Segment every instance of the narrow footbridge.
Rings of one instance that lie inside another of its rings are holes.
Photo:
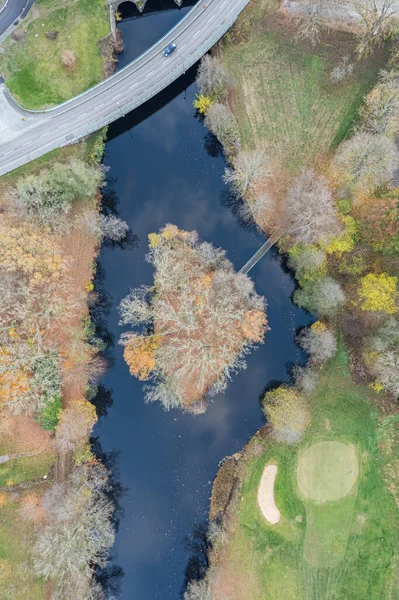
[[[117,119],[139,106],[165,88],[199,60],[227,31],[250,0],[200,0],[172,30],[142,55],[118,72],[82,94],[54,108],[41,111],[27,111],[13,101],[4,85],[0,87],[0,176],[56,148],[73,143]],[[176,43],[177,50],[166,59],[161,52],[170,41]]]
[[[273,233],[266,241],[245,264],[239,271],[240,273],[247,274],[261,259],[277,242],[280,238],[285,232],[284,228],[282,227],[277,228]]]

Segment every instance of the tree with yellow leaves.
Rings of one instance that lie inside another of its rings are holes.
[[[395,314],[398,310],[398,292],[397,290],[398,278],[389,276],[385,273],[377,274],[370,273],[361,279],[359,292],[359,296],[361,303],[360,307],[363,311],[384,312],[391,315]]]
[[[270,391],[265,394],[262,404],[265,415],[268,422],[272,428],[272,435],[277,441],[291,444],[299,442],[305,430],[310,425],[310,420],[309,411],[305,400],[294,388],[283,385],[278,388]]]
[[[74,451],[91,432],[97,420],[95,406],[83,398],[74,401],[64,410],[62,411],[59,423],[56,429],[56,444],[59,451],[64,452]]]

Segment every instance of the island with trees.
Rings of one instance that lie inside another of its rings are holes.
[[[147,401],[159,401],[166,410],[177,407],[194,412],[202,412],[206,407],[205,398],[225,390],[232,373],[245,367],[245,357],[257,344],[262,343],[268,327],[265,309],[265,300],[255,292],[253,284],[247,275],[235,272],[224,251],[207,242],[200,242],[197,233],[180,230],[174,225],[168,224],[158,233],[149,234],[149,252],[146,258],[154,267],[154,285],[133,290],[120,304],[121,325],[128,325],[134,328],[122,334],[120,342],[124,347],[124,356],[132,375],[143,381],[150,380],[146,394]]]

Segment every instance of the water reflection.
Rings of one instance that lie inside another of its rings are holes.
[[[185,543],[198,524],[206,522],[212,482],[221,459],[240,450],[248,439],[264,423],[258,400],[270,380],[289,381],[289,364],[304,358],[294,342],[295,330],[311,321],[309,315],[291,303],[294,283],[289,273],[283,271],[280,257],[272,252],[261,260],[251,272],[258,292],[265,295],[268,301],[268,316],[271,329],[264,345],[248,357],[247,369],[234,376],[224,395],[217,396],[205,415],[197,417],[176,412],[164,413],[160,405],[146,405],[143,399],[142,384],[130,376],[122,355],[122,348],[116,344],[111,348],[113,363],[101,384],[112,391],[113,405],[107,406],[108,416],[100,421],[95,431],[105,451],[118,450],[121,481],[128,490],[121,500],[123,512],[114,550],[116,563],[124,569],[121,600],[179,600],[192,553]],[[137,246],[132,250],[103,246],[99,261],[105,273],[104,285],[112,300],[112,309],[106,317],[106,326],[116,340],[120,334],[116,307],[131,288],[152,283],[152,267],[145,260],[148,234],[171,222],[184,229],[196,229],[201,238],[225,249],[230,260],[239,269],[263,242],[264,238],[255,228],[243,227],[226,200],[222,176],[226,165],[220,151],[208,151],[210,141],[206,129],[196,120],[192,104],[197,90],[194,82],[195,70],[191,69],[184,77],[142,107],[110,127],[104,162],[113,181],[104,192],[113,192],[121,218],[127,221],[137,236]],[[125,39],[134,44],[135,31],[127,28],[142,22],[138,19],[126,22]],[[152,22],[149,16],[143,23],[143,31]]]

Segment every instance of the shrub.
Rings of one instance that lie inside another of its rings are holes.
[[[216,102],[210,105],[206,113],[205,124],[218,139],[222,145],[226,153],[230,154],[238,152],[240,149],[240,135],[237,122],[232,112],[226,105]]]
[[[54,397],[50,398],[43,408],[38,419],[39,423],[43,429],[51,431],[55,429],[59,423],[60,415],[62,408],[62,402],[61,395],[55,395]]]
[[[200,95],[196,95],[196,98],[193,103],[195,109],[202,115],[206,115],[209,109],[212,105],[214,101],[211,96],[202,94],[198,94]]]
[[[331,316],[337,313],[346,302],[346,297],[339,283],[330,277],[321,277],[314,282],[307,285],[303,288],[299,289],[294,292],[294,302],[301,306],[310,312],[322,316]]]
[[[398,304],[397,306],[398,297],[397,288],[398,278],[389,276],[385,273],[378,275],[370,273],[362,278],[359,293],[359,297],[361,301],[361,310],[366,311],[385,312],[391,315],[398,311]]]
[[[288,250],[288,266],[295,271],[295,276],[301,286],[314,281],[319,277],[325,274],[326,270],[326,255],[324,251],[313,245],[307,245],[297,244]]]
[[[394,141],[386,136],[380,135],[373,135],[369,133],[359,132],[350,139],[342,143],[338,150],[335,161],[342,174],[343,178],[356,190],[363,194],[370,194],[378,188],[388,183],[392,178],[395,171],[399,166],[399,154]]]
[[[354,66],[353,63],[350,63],[350,56],[345,56],[341,58],[341,59],[338,65],[331,70],[330,77],[330,81],[334,84],[341,82],[352,74]]]
[[[295,390],[284,385],[276,389],[266,393],[262,402],[263,410],[268,422],[272,428],[272,434],[275,439],[280,442],[284,442],[289,444],[298,443],[310,422],[309,412],[305,401]]]
[[[44,169],[37,175],[29,175],[19,180],[13,197],[16,204],[30,218],[41,225],[56,225],[60,218],[69,212],[73,200],[78,199],[88,200],[94,198],[98,187],[102,181],[102,172],[97,166],[89,165],[82,160],[72,159],[67,163],[54,163],[51,169]]]
[[[337,348],[337,340],[333,333],[326,328],[327,327],[318,321],[309,328],[305,329],[298,337],[298,341],[302,348],[307,351],[310,356],[310,362],[319,365],[327,361],[335,355]]]

